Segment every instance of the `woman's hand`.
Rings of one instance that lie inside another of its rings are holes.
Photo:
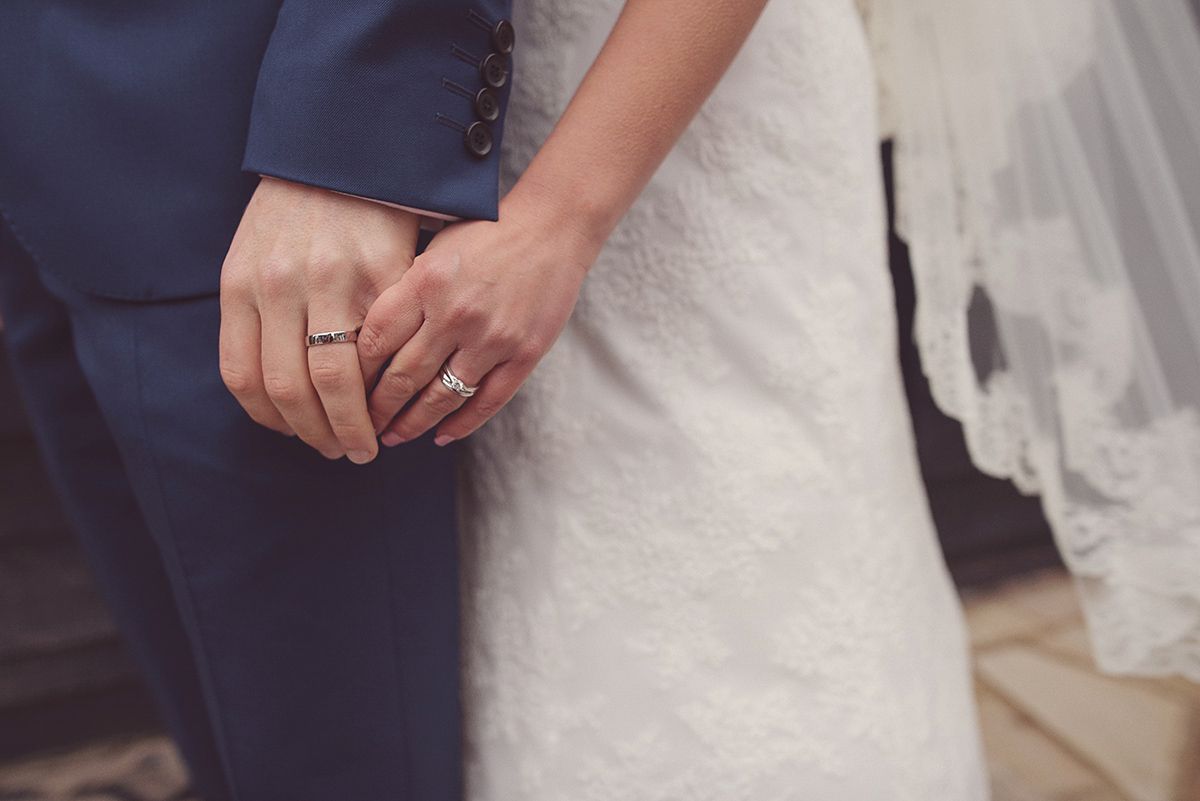
[[[226,385],[256,422],[286,434],[295,434],[330,459],[346,455],[358,464],[372,460],[377,452],[377,442],[367,409],[365,384],[354,344],[337,343],[306,347],[309,334],[357,329],[380,293],[397,282],[412,263],[419,221],[417,215],[370,201],[276,179],[264,178],[249,203],[223,266],[221,284],[220,370]]]
[[[368,400],[371,418],[383,444],[390,446],[415,438],[439,424],[437,442],[442,445],[472,433],[509,401],[564,328],[574,306],[583,279],[600,249],[596,238],[511,200],[512,195],[501,203],[499,222],[477,221],[452,224],[439,233],[398,284],[384,292],[369,310],[357,343],[364,375],[374,375],[395,354]],[[467,400],[443,384],[441,379],[443,365],[466,384],[480,389]]]
[[[399,349],[369,400],[371,419],[385,446],[409,440],[437,425],[440,445],[467,435],[500,409],[513,395],[565,326],[584,276],[607,238],[722,76],[755,23],[766,0],[627,0],[614,29],[559,122],[500,208],[499,222],[459,223],[444,230],[396,286],[384,292],[368,313],[358,344],[364,375],[372,376]],[[443,364],[461,381],[480,388],[468,401],[444,385],[439,378]]]

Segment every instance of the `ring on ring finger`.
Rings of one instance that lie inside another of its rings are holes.
[[[361,326],[352,330],[348,330],[332,331],[307,335],[306,340],[307,347],[312,347],[322,345],[340,343],[353,343],[357,341],[358,335],[361,330]]]
[[[443,385],[463,398],[469,398],[473,396],[479,388],[478,386],[469,386],[452,372],[447,363],[442,367],[441,380]]]

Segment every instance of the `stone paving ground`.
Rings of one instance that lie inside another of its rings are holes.
[[[993,778],[994,801],[1200,801],[1200,685],[1181,679],[1118,679],[1095,672],[1075,592],[1068,578],[1056,571],[1035,575],[965,599],[976,665],[976,683],[983,733]]]
[[[1077,602],[1068,578],[1055,570],[968,595],[965,601],[976,661],[976,680],[982,729],[992,776],[994,801],[1200,801],[1200,686],[1180,679],[1151,680],[1110,678],[1094,671]],[[0,801],[189,801],[182,764],[169,741],[161,736],[105,743],[75,752],[0,767]]]
[[[196,801],[187,791],[184,767],[170,740],[162,735],[137,739],[107,742],[69,753],[0,767],[0,801]]]

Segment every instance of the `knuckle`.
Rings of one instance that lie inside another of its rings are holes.
[[[414,266],[405,277],[406,282],[411,286],[415,296],[423,302],[438,296],[438,287],[436,283],[436,279],[428,270],[418,269]]]
[[[390,370],[385,372],[376,391],[381,391],[385,395],[398,398],[408,398],[415,394],[418,388],[414,378],[408,373]]]
[[[370,439],[369,435],[373,432],[368,431],[364,434],[362,428],[350,421],[339,420],[331,418],[330,422],[335,438],[348,449],[365,449]]]
[[[408,442],[417,439],[424,431],[412,423],[407,422],[397,423],[388,430],[398,435],[403,442]]]
[[[451,396],[440,393],[431,393],[426,397],[424,405],[426,410],[439,417],[439,418],[449,414],[457,409],[462,403],[462,399],[456,395]]]
[[[258,272],[258,282],[262,293],[268,297],[279,297],[289,294],[294,288],[296,284],[296,275],[292,263],[288,260],[277,258],[266,258],[260,265]]]
[[[362,356],[368,359],[383,359],[390,355],[388,341],[381,331],[373,325],[364,324],[358,336],[357,345],[358,350]]]
[[[482,332],[486,334],[490,334],[489,328],[493,325],[489,319],[489,312],[487,308],[480,304],[476,298],[460,300],[449,307],[448,315],[454,326],[464,330]]]
[[[249,394],[255,389],[256,378],[252,372],[236,364],[222,360],[219,367],[222,380],[229,391],[238,396]]]
[[[249,287],[246,275],[245,265],[241,260],[230,257],[223,264],[220,276],[219,285],[220,291],[223,296],[245,294]]]
[[[436,259],[423,262],[418,261],[414,266],[415,273],[411,281],[416,296],[425,304],[434,305],[453,295],[455,287],[455,271],[447,265],[445,259]]]
[[[446,260],[434,257],[429,254],[425,254],[415,259],[412,268],[417,286],[425,288],[439,288],[445,285],[450,280],[450,273],[446,265]]]
[[[328,290],[337,285],[346,272],[343,260],[336,254],[324,251],[316,251],[309,255],[307,273],[309,286],[314,290],[319,291]]]
[[[371,280],[379,285],[389,285],[397,278],[397,272],[406,269],[412,261],[411,253],[406,256],[395,241],[371,238],[358,243],[360,261]]]
[[[477,398],[472,405],[474,407],[473,412],[477,419],[482,421],[490,418],[500,411],[506,404],[505,401],[495,399]]]
[[[269,398],[278,405],[290,406],[301,402],[305,395],[300,383],[290,376],[276,375],[266,375],[264,379],[264,386]]]
[[[469,325],[472,313],[470,308],[457,300],[446,305],[442,314],[442,323],[446,328],[455,329],[461,329]]]
[[[348,380],[350,371],[344,363],[327,358],[314,358],[310,366],[310,376],[315,386],[320,389],[332,389],[340,386]]]
[[[487,338],[494,348],[504,353],[519,353],[527,343],[527,338],[524,334],[513,327],[499,325],[492,328]]]
[[[386,408],[380,405],[376,399],[372,398],[368,408],[368,412],[374,429],[379,431],[380,433],[391,423],[395,416],[395,412],[390,408]]]
[[[526,366],[535,364],[540,360],[546,349],[538,342],[530,338],[524,338],[515,343],[512,350],[513,356],[510,361]]]

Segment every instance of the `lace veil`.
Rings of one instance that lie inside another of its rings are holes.
[[[859,0],[876,53],[885,126],[896,141],[898,228],[910,245],[918,298],[915,336],[938,404],[964,424],[970,454],[980,468],[1040,494],[1063,557],[1077,580],[1098,662],[1104,670],[1137,674],[1182,673],[1200,681],[1200,34],[1187,0]]]

